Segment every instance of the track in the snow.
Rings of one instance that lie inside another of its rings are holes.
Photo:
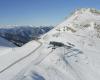
[[[2,73],[13,66],[14,65],[18,63],[26,58],[30,56],[38,49],[42,46],[42,42],[38,41],[35,41],[41,44],[34,50],[27,55],[19,59],[12,63],[8,66],[0,71],[0,73]]]

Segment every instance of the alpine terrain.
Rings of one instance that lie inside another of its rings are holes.
[[[13,47],[12,50],[8,51],[3,51],[7,53],[5,54],[2,53],[1,57],[0,55],[0,80],[100,80],[100,11],[95,9],[89,8],[81,8],[83,9],[76,10],[71,16],[51,30],[45,34],[40,37],[42,39],[36,40],[30,41],[30,42],[21,47]]]

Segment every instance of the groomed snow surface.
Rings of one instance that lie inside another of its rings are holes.
[[[28,43],[22,47],[18,48],[19,47],[10,47],[10,48],[5,47],[4,47],[6,54],[4,53],[5,54],[2,53],[0,57],[0,80],[100,80],[100,38],[99,34],[100,24],[99,25],[100,19],[100,14],[94,13],[91,12],[91,9],[82,9],[75,12],[75,13],[66,20],[60,24],[55,27],[55,28],[44,35],[43,35],[39,41],[32,41]],[[60,47],[58,46],[53,47],[55,46],[49,44],[50,42],[51,41],[62,43],[65,45]],[[24,56],[28,56],[27,57],[26,57],[23,59]],[[9,50],[7,51],[6,52],[6,48]],[[29,56],[26,55],[30,54]],[[0,50],[1,52],[2,50],[2,49]]]

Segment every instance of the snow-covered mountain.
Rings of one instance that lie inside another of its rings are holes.
[[[12,42],[18,46],[21,46],[26,43],[32,40],[36,39],[41,35],[42,35],[47,32],[53,28],[53,26],[42,26],[38,27],[28,26],[23,26],[11,25],[7,25],[3,26],[5,25],[0,25],[0,36],[7,39],[8,40]]]
[[[12,48],[16,47],[14,44],[5,39],[0,37],[0,56],[1,56],[5,54],[7,53],[5,52],[9,53],[8,52],[12,51]]]
[[[100,11],[95,9],[87,8],[83,8],[78,10],[77,10],[67,19],[63,22],[58,25],[47,33],[42,36],[41,35],[41,39],[35,42],[36,41],[31,41],[31,42],[26,44],[26,47],[21,48],[21,52],[19,51],[20,54],[25,56],[24,51],[24,50],[29,48],[31,52],[32,49],[33,50],[31,55],[23,58],[19,60],[15,57],[14,58],[15,61],[8,61],[9,59],[3,63],[1,64],[5,67],[0,66],[0,74],[1,72],[0,79],[3,80],[100,80],[100,37]],[[35,48],[34,50],[32,46],[29,46],[33,44],[31,43],[39,45],[38,46],[36,49]],[[4,58],[2,59],[3,61],[5,56],[1,56]],[[14,51],[16,55],[17,55],[16,51]],[[26,51],[28,55],[29,52]],[[7,64],[10,63],[11,65]]]
[[[16,46],[7,40],[3,38],[0,37],[0,47],[16,47]]]

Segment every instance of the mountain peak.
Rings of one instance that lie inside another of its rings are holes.
[[[91,24],[93,22],[94,23],[98,23],[100,20],[100,11],[93,8],[80,8],[82,9],[78,9],[73,12],[72,15],[60,24],[59,23],[58,27],[63,27],[67,26],[75,28],[80,28],[85,25]]]
[[[99,14],[100,16],[100,10],[98,10],[94,8],[80,8],[82,9],[77,9],[75,10],[75,14],[79,14],[80,12],[80,14],[87,13]]]

